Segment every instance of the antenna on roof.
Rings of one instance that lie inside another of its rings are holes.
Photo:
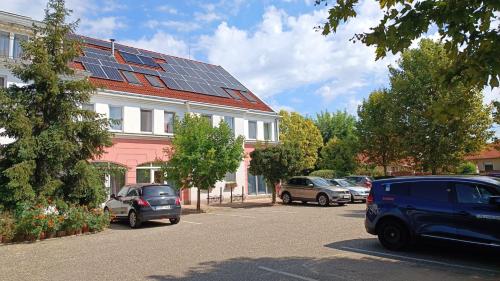
[[[115,43],[114,45],[115,39],[110,39],[111,45],[111,56],[113,56],[114,58],[115,52]]]

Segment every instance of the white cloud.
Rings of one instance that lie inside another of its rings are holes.
[[[487,86],[483,89],[483,94],[484,96],[483,100],[484,104],[489,104],[494,101],[499,101],[500,99],[500,88],[497,87],[493,89],[490,88],[492,87]]]
[[[174,15],[178,14],[178,10],[168,5],[163,5],[159,7],[158,6],[157,10],[163,12]]]
[[[224,22],[220,24],[212,36],[202,36],[200,47],[205,48],[209,61],[223,66],[257,94],[264,98],[309,84],[318,84],[323,87],[315,93],[304,93],[304,95],[313,94],[322,96],[325,100],[330,101],[341,95],[348,94],[374,81],[382,83],[386,79],[387,65],[395,59],[390,57],[381,61],[375,61],[375,53],[373,48],[367,47],[360,43],[355,44],[349,41],[355,33],[367,31],[371,26],[375,25],[382,15],[377,3],[372,0],[362,2],[359,6],[358,17],[341,26],[336,34],[325,37],[312,28],[324,22],[328,15],[326,9],[320,10],[294,17],[274,7],[269,7],[264,14],[262,21],[252,32],[231,26]]]
[[[167,54],[177,56],[184,57],[188,57],[188,45],[184,41],[177,39],[173,36],[165,33],[160,30],[151,37],[147,37],[145,36],[137,40],[125,40],[118,42],[126,45]]]
[[[164,27],[168,28],[173,29],[180,32],[188,32],[196,30],[202,27],[198,24],[194,22],[187,22],[170,20],[166,21],[148,20],[145,24],[148,28],[155,29],[159,27]]]
[[[97,19],[93,19],[83,18],[82,19],[78,28],[77,32],[91,37],[104,38],[109,38],[113,37],[113,35],[116,29],[122,28],[126,27],[124,23],[122,23],[120,19],[116,17],[111,16],[109,17],[102,17]]]
[[[203,13],[197,12],[194,14],[195,20],[204,22],[209,23],[221,19],[221,16],[220,16],[214,12],[209,12]]]

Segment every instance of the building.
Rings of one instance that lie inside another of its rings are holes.
[[[82,106],[101,114],[113,122],[109,129],[113,134],[113,144],[98,161],[109,165],[123,167],[126,171],[124,175],[110,175],[106,181],[110,193],[116,193],[123,184],[151,182],[163,182],[164,178],[157,164],[158,160],[167,161],[164,151],[174,137],[173,118],[187,113],[198,114],[207,118],[216,126],[222,121],[227,123],[236,135],[243,135],[245,139],[245,151],[248,155],[241,163],[236,173],[227,175],[225,180],[216,184],[213,193],[217,194],[222,190],[224,198],[229,196],[230,188],[227,182],[236,183],[235,193],[239,194],[243,188],[245,194],[250,195],[268,194],[268,190],[262,177],[248,174],[249,154],[258,141],[277,142],[279,133],[279,119],[278,114],[224,69],[223,67],[145,50],[123,45],[113,41],[102,40],[74,35],[84,42],[83,53],[73,63],[74,68],[87,75],[98,90],[89,103]],[[0,18],[0,54],[7,62],[15,61],[21,51],[16,42],[29,39],[29,27],[33,21],[29,18],[1,12]],[[2,64],[0,71],[4,86],[19,82]],[[181,195],[185,203],[196,199],[196,190],[187,190]]]
[[[500,172],[500,151],[496,148],[498,148],[498,144],[490,144],[484,149],[480,152],[476,154],[466,156],[466,160],[472,162],[476,164],[477,172],[481,174],[485,174],[493,172]]]

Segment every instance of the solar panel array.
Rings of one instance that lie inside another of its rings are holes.
[[[118,63],[109,51],[96,48],[84,47],[83,50],[84,55],[74,60],[84,63],[83,64],[86,70],[90,72],[93,77],[118,81],[124,81],[122,74],[129,83],[140,84],[140,83],[132,72],[144,74],[151,85],[158,87],[163,87],[158,78],[170,89],[193,92],[208,95],[241,100],[241,98],[234,90],[239,91],[244,98],[252,102],[256,102],[256,98],[248,93],[248,89],[221,67],[185,59],[138,49],[118,44],[115,44],[115,48],[126,62],[135,65],[131,65]],[[79,37],[85,43],[106,48],[111,48],[110,42],[84,37]],[[160,59],[165,62],[158,62],[154,59]],[[138,65],[144,65],[148,67],[142,67]]]

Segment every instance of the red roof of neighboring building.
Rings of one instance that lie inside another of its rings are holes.
[[[241,99],[221,97],[186,91],[171,89],[167,87],[162,88],[154,87],[149,83],[144,74],[133,72],[141,83],[141,85],[132,84],[125,81],[117,81],[93,77],[88,78],[98,88],[158,97],[171,98],[204,103],[236,107],[241,108],[271,112],[275,112],[258,97],[249,91],[245,93],[255,99],[255,101],[251,101],[241,94],[240,90],[234,90],[234,95]],[[118,63],[133,66],[138,66],[143,68],[162,71],[162,68],[149,67],[145,65],[137,65],[133,63],[127,63],[117,50],[114,55],[114,57]],[[101,46],[92,44],[96,39],[80,36],[85,40],[90,39],[93,41],[85,41],[85,45],[93,48],[110,51],[112,49]],[[72,65],[75,69],[85,70],[84,66],[81,62],[75,61]],[[166,59],[152,58],[158,63],[165,63]],[[155,52],[146,51],[152,54],[162,55]],[[104,43],[110,43],[106,41],[96,40]],[[195,63],[200,63],[202,62],[192,61]]]
[[[500,158],[500,150],[497,150],[498,144],[489,144],[487,147],[480,152],[476,154],[469,155],[465,157],[468,160],[493,159],[498,158]]]

